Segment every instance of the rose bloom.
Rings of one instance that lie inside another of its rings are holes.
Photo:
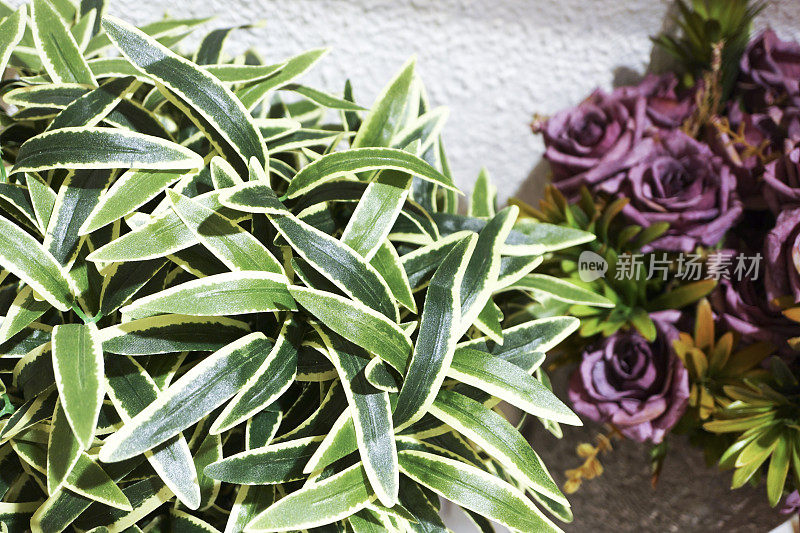
[[[639,98],[644,98],[645,113],[650,125],[657,128],[670,129],[679,128],[684,122],[696,110],[696,105],[692,91],[678,91],[679,80],[673,72],[662,75],[649,74],[637,85],[621,87],[615,90],[613,94],[620,97],[632,111],[637,107]]]
[[[773,105],[785,106],[791,104],[797,106],[800,99],[800,44],[792,41],[783,41],[769,28],[751,41],[741,59],[739,89],[743,96],[745,103],[750,110],[760,110]]]
[[[778,298],[789,297],[792,303],[800,302],[800,208],[783,211],[778,215],[775,226],[766,237],[764,247],[764,285],[767,299],[771,303]]]
[[[666,233],[648,246],[647,250],[691,251],[698,245],[711,246],[716,245],[735,222],[740,218],[743,209],[736,190],[736,180],[730,169],[707,146],[676,130],[666,133],[659,139],[647,139],[652,143],[648,155],[628,170],[605,181],[595,189],[629,198],[630,202],[621,212],[633,223],[645,227],[658,222],[668,222],[671,226]]]
[[[675,330],[657,321],[658,335],[652,344],[635,331],[619,332],[602,340],[595,348],[588,349],[583,355],[582,361],[570,380],[569,397],[578,413],[594,421],[613,424],[626,437],[642,442],[659,443],[682,416],[687,406],[689,394],[688,373],[672,350],[671,343],[676,336]]]
[[[553,175],[553,184],[568,196],[574,195],[582,184],[591,185],[630,165],[637,157],[636,147],[640,143],[646,123],[645,114],[645,99],[639,98],[639,104],[631,107],[617,95],[610,95],[598,90],[576,107],[559,112],[544,122],[534,125],[534,131],[543,133],[546,150],[544,156],[550,164]]]
[[[762,341],[771,343],[780,355],[793,359],[794,351],[787,342],[791,338],[800,336],[800,324],[785,317],[778,308],[770,304],[763,287],[764,266],[762,263],[759,275],[762,279],[753,280],[747,275],[740,281],[720,280],[719,285],[709,297],[714,312],[717,318],[727,329],[738,333],[744,345]]]
[[[788,209],[800,207],[800,144],[787,139],[783,154],[776,159],[766,164],[762,177],[764,185],[763,195],[769,208],[777,215]]]

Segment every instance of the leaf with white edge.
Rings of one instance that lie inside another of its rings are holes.
[[[203,167],[202,157],[181,145],[160,138],[131,131],[94,127],[61,128],[43,133],[29,139],[21,146],[12,172],[36,172],[58,168],[71,169],[95,169],[128,168],[167,170],[178,169],[194,169]]]
[[[331,282],[352,298],[381,313],[391,320],[397,321],[399,317],[397,306],[385,281],[370,264],[350,247],[331,236],[288,214],[283,216],[279,215],[271,217],[272,224],[288,242],[301,258],[308,262]]]
[[[464,334],[474,322],[487,303],[493,291],[500,272],[501,261],[500,250],[510,232],[519,211],[515,205],[502,210],[486,224],[480,233],[473,253],[461,283],[461,319],[457,333],[458,337]]]
[[[296,301],[334,332],[386,361],[400,372],[404,374],[411,356],[412,344],[407,334],[394,322],[363,304],[354,300],[347,299],[332,293],[299,286],[290,286],[290,292]]]
[[[286,61],[280,71],[275,75],[258,83],[251,84],[236,91],[235,95],[249,111],[255,108],[269,92],[276,88],[286,84],[306,71],[323,56],[329,51],[326,49],[316,49],[305,52]]]
[[[195,366],[159,395],[157,399],[135,416],[118,431],[109,437],[100,451],[100,459],[106,462],[120,461],[150,450],[198,421],[236,394],[269,354],[273,344],[262,333],[253,333],[242,338],[213,353]]]
[[[48,126],[47,130],[53,130],[70,127],[95,126],[105,118],[120,101],[125,94],[134,88],[136,81],[133,77],[113,79],[105,83],[100,87],[89,92],[72,102],[59,113]]]
[[[473,339],[459,344],[458,348],[469,348],[489,353],[498,358],[511,362],[532,352],[547,352],[563,341],[580,326],[580,321],[574,317],[547,317],[526,322],[503,330],[504,343],[500,345],[486,338]]]
[[[177,182],[187,174],[183,172],[154,170],[141,170],[135,169],[127,171],[115,181],[113,185],[101,196],[89,215],[79,229],[79,235],[86,235],[120,219],[131,213],[154,198],[165,189]]]
[[[473,191],[469,208],[469,215],[484,218],[492,218],[495,214],[495,205],[497,192],[497,188],[491,184],[487,170],[484,167],[481,171],[473,187]]]
[[[400,380],[396,377],[385,363],[379,358],[373,358],[367,365],[364,370],[364,374],[366,379],[371,385],[380,390],[392,393],[396,393],[400,391],[401,385]]]
[[[168,261],[161,259],[155,259],[147,261],[137,261],[121,263],[115,263],[103,270],[104,277],[100,300],[100,313],[104,316],[109,315],[120,307],[140,290],[158,274]]]
[[[206,121],[231,145],[246,165],[253,156],[263,165],[267,164],[268,157],[263,139],[254,124],[246,108],[227,87],[211,74],[192,62],[174,53],[143,32],[114,17],[106,17],[103,22],[104,28],[115,45],[135,66],[174,93],[195,110]]]
[[[82,446],[75,437],[60,402],[57,402],[51,423],[52,427],[49,437],[47,452],[47,489],[49,494],[53,494],[60,489],[79,460],[82,450]]]
[[[200,317],[181,315],[162,315],[128,322],[106,328],[100,331],[104,351],[122,355],[147,355],[162,354],[186,351],[211,351],[218,350],[249,332],[248,324],[225,317]]]
[[[561,530],[539,511],[527,497],[517,488],[491,474],[463,462],[420,451],[403,451],[399,453],[401,471],[415,481],[427,487],[436,493],[464,508],[475,512],[514,530],[544,532],[557,532]]]
[[[254,213],[282,215],[288,212],[287,208],[281,203],[270,186],[264,183],[252,181],[232,188],[221,193],[219,198],[220,202],[228,208],[244,212]]]
[[[478,238],[474,234],[469,238],[464,240],[455,245],[433,275],[427,291],[420,324],[419,332],[410,364],[401,389],[394,412],[394,423],[399,428],[403,428],[421,419],[433,401],[444,380],[459,337],[460,318],[462,306],[460,296],[463,277],[473,255]]]
[[[348,174],[376,170],[394,170],[410,174],[432,182],[447,189],[457,190],[451,179],[441,173],[426,162],[418,157],[405,151],[391,148],[358,148],[342,152],[332,152],[303,167],[295,176],[289,185],[286,196],[290,198],[295,198],[313,189],[323,183]]]
[[[136,361],[128,356],[106,356],[106,383],[109,398],[125,424],[157,399],[160,391],[156,384],[150,376]],[[144,454],[158,475],[183,504],[192,509],[199,508],[201,499],[197,476],[189,447],[183,435],[177,434]]]
[[[36,298],[33,289],[27,285],[20,290],[9,308],[5,317],[0,324],[0,344],[4,343],[24,329],[53,307],[46,301],[41,301]]]
[[[0,266],[15,275],[35,290],[37,295],[43,298],[60,311],[66,311],[72,307],[73,298],[70,292],[70,284],[56,259],[37,241],[26,232],[5,218],[0,215]]]
[[[589,232],[551,224],[538,222],[537,220],[530,218],[520,218],[515,225],[515,231],[520,232],[533,241],[539,243],[544,249],[544,251],[550,252],[572,247],[595,240],[595,235]]]
[[[42,60],[42,64],[53,81],[57,83],[77,83],[96,86],[96,82],[74,38],[65,25],[58,13],[47,0],[33,0],[30,5],[30,20],[34,43]]]
[[[89,255],[87,259],[94,262],[141,261],[165,257],[198,244],[198,239],[192,231],[172,209],[166,209],[158,215],[146,218],[146,222],[140,225],[132,224],[133,231],[99,248]],[[212,191],[193,198],[193,202],[213,211],[231,215],[236,214],[223,206],[219,202],[220,191]]]
[[[441,390],[431,408],[431,414],[477,444],[492,457],[503,465],[515,478],[519,479],[529,488],[565,505],[569,505],[567,500],[563,495],[538,456],[526,440],[505,418],[472,399],[452,391]]]
[[[386,282],[395,300],[413,313],[417,314],[417,307],[408,278],[404,269],[403,264],[394,246],[386,239],[377,249],[370,261],[370,264]]]
[[[131,511],[131,503],[120,488],[98,464],[83,451],[64,483],[64,488],[80,496],[122,511]],[[34,469],[42,474],[46,474],[47,453],[44,446],[21,440],[11,440],[11,445],[20,457]]]
[[[79,229],[87,218],[97,202],[102,192],[106,190],[112,179],[112,171],[104,169],[93,169],[91,170],[77,170],[69,173],[60,187],[45,236],[44,245],[62,265],[70,265],[79,251],[81,238],[79,234]]]
[[[23,36],[26,25],[25,8],[24,5],[1,20],[0,21],[0,72],[5,72],[9,59],[15,48]]]
[[[210,165],[212,181],[216,189],[230,188],[243,183],[243,181],[236,171],[229,163],[219,156],[214,156],[211,161]]]
[[[269,272],[247,271],[220,274],[193,280],[137,300],[121,309],[122,314],[137,318],[143,318],[154,315],[172,313],[201,316],[220,316],[291,310],[295,310],[294,301],[288,292],[288,280],[282,275]]]
[[[298,84],[288,84],[281,87],[281,90],[292,91],[324,107],[335,109],[355,111],[363,111],[364,108],[354,103],[313,88]]]
[[[227,457],[220,461],[211,464],[205,468],[206,475],[221,481],[243,485],[258,485],[286,483],[304,479],[303,467],[318,448],[323,437],[315,436],[291,440],[252,449]]]
[[[359,463],[335,475],[318,482],[306,486],[301,489],[286,496],[255,517],[245,528],[245,533],[253,533],[271,531],[288,531],[300,529],[309,529],[332,523],[347,517],[363,508],[374,499],[366,473],[362,465]]]
[[[358,450],[358,448],[352,414],[350,409],[345,409],[338,418],[315,452],[309,459],[303,470],[304,474],[309,474],[315,471],[323,469],[332,463]]]
[[[28,191],[40,231],[44,234],[47,229],[57,197],[57,193],[48,186],[33,175],[26,175],[26,182]]]
[[[357,253],[369,261],[374,255],[391,230],[407,198],[411,181],[410,177],[406,174],[390,171],[386,171],[379,174],[377,178],[369,184],[357,205],[341,237],[341,241],[349,246]]]
[[[52,338],[52,349],[53,365],[60,402],[73,433],[83,449],[88,449],[92,442],[103,399],[105,394],[103,352],[99,332],[94,324],[83,325],[77,324],[62,324],[54,327]]]
[[[219,533],[219,531],[211,525],[204,521],[186,512],[175,509],[170,509],[168,521],[170,531],[179,531],[183,533]]]
[[[392,410],[387,392],[373,387],[366,378],[365,369],[371,358],[363,349],[337,336],[328,336],[320,333],[328,347],[331,360],[336,368],[343,385],[353,419],[356,440],[363,465],[372,487],[380,502],[388,507],[394,506],[397,502],[399,487],[399,472],[392,420]]]
[[[386,85],[368,114],[363,121],[352,144],[352,148],[365,147],[384,147],[389,146],[391,139],[398,129],[403,126],[402,119],[415,73],[414,74],[416,60],[412,58],[405,64],[394,78]]]
[[[214,433],[220,433],[228,430],[248,419],[271,404],[291,386],[296,377],[298,352],[303,330],[293,319],[288,319],[284,325],[270,353],[258,369],[247,381],[210,427],[209,432]]]
[[[512,285],[510,288],[532,292],[535,298],[539,295],[567,303],[585,305],[596,307],[613,308],[616,304],[605,297],[565,280],[551,276],[540,274],[529,274]]]
[[[253,235],[245,231],[232,221],[195,201],[168,189],[168,195],[173,209],[195,236],[202,243],[221,261],[232,270],[237,271],[256,270],[282,274],[283,270],[280,264],[264,245],[257,240]]]

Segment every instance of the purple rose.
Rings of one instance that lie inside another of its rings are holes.
[[[800,493],[798,493],[798,490],[794,490],[785,497],[783,505],[780,511],[781,515],[782,514],[788,515],[797,513],[800,509]]]
[[[763,176],[764,188],[764,197],[770,209],[777,215],[787,209],[800,207],[800,144],[787,140],[783,154],[765,165]]]
[[[689,395],[688,373],[671,349],[671,342],[676,336],[674,329],[657,321],[657,339],[651,344],[635,331],[619,332],[602,340],[598,346],[585,352],[582,361],[570,380],[569,397],[576,411],[594,421],[613,424],[623,434],[629,438],[642,442],[659,443],[680,418],[685,410]]]
[[[743,344],[751,344],[757,342],[770,342],[780,354],[787,357],[793,357],[794,352],[787,342],[790,338],[800,336],[800,324],[787,318],[776,308],[769,303],[763,287],[763,279],[753,279],[749,275],[738,281],[720,280],[718,286],[709,298],[718,320],[729,330],[739,333]],[[763,264],[758,276],[763,276]]]
[[[745,103],[750,110],[760,110],[773,105],[785,106],[793,102],[796,107],[800,98],[800,44],[790,41],[781,41],[773,30],[768,29],[752,40],[741,59],[741,70],[739,88],[743,95]]]
[[[698,245],[715,246],[742,214],[742,205],[737,194],[735,177],[719,157],[713,154],[709,147],[676,130],[666,133],[659,139],[647,139],[642,144],[652,143],[648,155],[628,170],[606,180],[595,189],[630,198],[630,203],[623,208],[623,213],[632,223],[646,227],[658,222],[668,222],[671,228],[661,237],[649,245],[648,250],[692,251]]]
[[[791,305],[800,301],[800,207],[791,210],[783,211],[778,215],[775,226],[766,237],[764,247],[765,268],[764,273],[764,284],[767,300],[774,305],[774,301],[780,298],[789,297]]]
[[[631,107],[617,95],[610,95],[598,90],[578,106],[557,113],[545,122],[534,125],[534,130],[543,134],[546,150],[544,155],[553,170],[553,184],[569,196],[575,193],[581,184],[595,183],[625,167],[628,161],[635,153],[634,149],[642,137],[645,124],[645,98],[638,98],[639,104]]]
[[[615,90],[614,94],[622,98],[631,110],[635,109],[639,98],[644,98],[646,115],[650,124],[658,128],[670,129],[679,128],[697,107],[694,98],[692,91],[678,91],[679,79],[672,73],[662,75],[648,74],[638,85],[622,87]]]

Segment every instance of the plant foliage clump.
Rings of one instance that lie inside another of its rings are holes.
[[[484,528],[493,520],[519,531],[558,530],[541,508],[563,521],[571,518],[569,505],[533,449],[495,407],[503,400],[538,418],[556,433],[559,423],[580,424],[578,418],[552,394],[540,369],[545,353],[578,327],[575,317],[522,318],[518,301],[547,296],[546,278],[528,278],[544,254],[593,239],[587,232],[537,223],[518,224],[516,206],[496,211],[488,177],[481,175],[468,215],[462,215],[440,137],[446,110],[431,107],[409,61],[367,111],[355,103],[349,82],[340,98],[296,82],[325,52],[316,49],[281,62],[264,62],[252,51],[227,61],[221,51],[230,28],[209,32],[193,55],[176,54],[175,47],[201,20],[161,20],[138,29],[105,14],[102,1],[35,0],[15,11],[0,3],[0,71],[11,68],[1,87],[3,176],[0,185],[0,369],[5,403],[0,424],[0,520],[9,530],[216,531],[354,530],[443,531],[438,494],[456,503]]]

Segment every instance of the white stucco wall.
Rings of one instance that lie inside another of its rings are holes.
[[[610,87],[619,68],[642,72],[648,63],[651,50],[649,36],[657,33],[665,23],[669,0],[112,0],[111,12],[136,23],[148,22],[167,12],[176,17],[216,16],[215,27],[266,21],[266,27],[237,33],[229,42],[229,51],[236,52],[254,45],[269,59],[277,60],[310,48],[326,46],[333,50],[304,81],[331,90],[340,91],[346,77],[352,78],[358,103],[368,106],[383,85],[411,54],[417,54],[419,68],[434,105],[447,104],[452,112],[444,136],[458,184],[468,191],[481,166],[486,166],[499,188],[501,201],[517,191],[541,157],[541,142],[529,132],[528,123],[533,112],[547,114],[582,100],[595,86]],[[782,35],[800,37],[800,0],[774,0],[759,23],[773,25]]]

